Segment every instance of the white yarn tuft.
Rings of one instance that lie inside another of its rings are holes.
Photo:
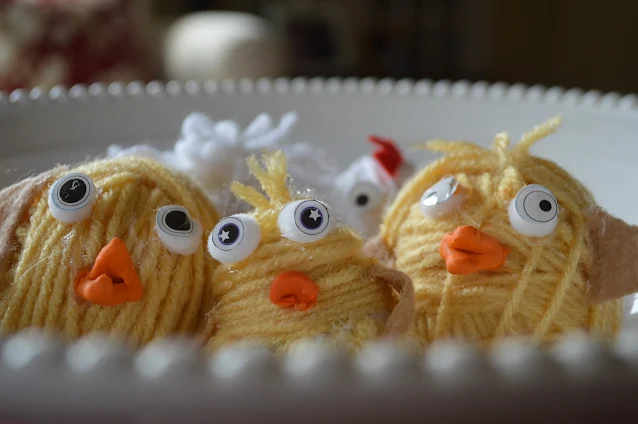
[[[172,150],[165,151],[143,144],[126,148],[116,145],[110,146],[107,150],[107,156],[135,155],[154,158],[188,175],[200,184],[207,192],[213,201],[226,215],[245,211],[245,206],[236,201],[230,193],[229,184],[234,181],[257,186],[251,178],[245,159],[250,155],[259,154],[264,150],[281,149],[287,157],[289,172],[298,191],[310,193],[320,199],[326,200],[332,187],[339,168],[335,159],[329,156],[327,152],[308,143],[290,143],[290,133],[298,119],[297,112],[289,112],[283,115],[276,126],[271,116],[265,113],[258,115],[243,131],[237,122],[231,120],[215,121],[202,113],[195,112],[188,115],[182,123],[181,134]]]

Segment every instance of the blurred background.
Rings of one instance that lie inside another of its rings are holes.
[[[457,79],[515,82],[626,92],[638,92],[638,60],[633,50],[638,36],[638,1],[541,0],[529,1],[486,0],[0,0],[0,89],[4,91],[32,87],[115,81],[300,76]]]

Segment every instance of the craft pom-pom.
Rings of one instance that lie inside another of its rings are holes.
[[[210,255],[215,259],[224,264],[231,264],[241,262],[252,254],[259,244],[261,237],[261,230],[259,225],[255,218],[246,214],[237,214],[220,220],[211,233],[208,240],[208,250]]]
[[[558,203],[551,191],[540,185],[532,184],[526,186],[519,191],[516,196],[509,204],[508,211],[510,222],[513,228],[521,234],[531,237],[542,237],[551,234],[557,226],[558,218]]]
[[[167,249],[173,253],[181,255],[191,255],[196,251],[200,244],[203,231],[201,224],[196,220],[191,217],[187,209],[181,206],[173,205],[163,207],[157,212],[155,229],[163,244]]]
[[[446,215],[458,209],[463,202],[464,197],[458,190],[459,186],[458,182],[453,176],[448,176],[443,178],[424,192],[420,201],[420,207],[423,215],[429,218],[435,218]]]
[[[48,201],[49,209],[54,218],[64,223],[70,224],[82,221],[90,216],[93,205],[97,197],[97,190],[91,178],[87,175],[80,173],[73,173],[65,176],[56,181],[51,187],[49,191]]]
[[[278,224],[282,236],[292,241],[302,243],[309,243],[317,241],[328,235],[334,226],[331,217],[330,207],[326,204],[317,200],[299,200],[287,204],[282,209],[279,215]]]

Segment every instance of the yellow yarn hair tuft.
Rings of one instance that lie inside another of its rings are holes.
[[[416,147],[428,150],[435,152],[455,154],[468,154],[472,153],[481,154],[485,151],[485,149],[473,143],[462,141],[454,141],[439,139],[434,139],[428,141],[421,145]]]
[[[219,216],[204,193],[188,178],[146,158],[125,157],[108,159],[82,164],[71,170],[67,168],[54,172],[47,185],[34,194],[32,202],[12,236],[15,240],[14,252],[6,274],[0,276],[0,332],[11,333],[32,325],[58,331],[66,338],[73,339],[90,332],[98,332],[124,338],[136,346],[169,334],[193,332],[199,319],[205,294],[204,289],[217,264],[207,255],[205,233],[197,250],[193,255],[181,256],[166,250],[154,229],[157,210],[163,206],[180,204],[206,229],[212,228]],[[98,254],[114,237],[124,240],[145,292],[140,301],[112,306],[102,306],[77,302],[74,283],[80,270],[92,267]],[[89,218],[74,224],[66,224],[56,220],[50,212],[47,199],[49,185],[71,171],[87,174],[94,181],[98,194]]]
[[[504,336],[527,335],[540,343],[551,343],[568,331],[584,329],[599,337],[608,339],[615,336],[620,327],[621,303],[617,301],[591,306],[586,297],[588,275],[592,260],[584,211],[596,204],[593,197],[584,186],[553,162],[530,155],[529,150],[533,144],[556,131],[561,122],[560,118],[552,118],[522,136],[518,144],[510,148],[507,134],[497,134],[492,150],[463,142],[447,142],[439,140],[429,144],[434,150],[449,153],[419,172],[404,186],[387,212],[381,227],[381,238],[395,258],[395,268],[411,276],[415,287],[417,314],[415,330],[425,342],[446,338],[458,338],[489,343]],[[509,249],[503,271],[485,271],[463,276],[449,274],[439,253],[442,237],[463,225],[471,225],[492,236]],[[517,233],[509,223],[508,204],[526,184],[539,184],[548,188],[555,196],[560,206],[559,223],[554,233],[543,238],[530,238]],[[425,190],[449,174],[457,179],[467,197],[459,211],[438,219],[428,219],[420,212],[419,201]]]
[[[530,131],[524,134],[517,145],[516,151],[528,153],[530,147],[540,140],[541,140],[556,132],[562,124],[562,118],[558,116],[552,118],[545,122],[537,126]]]
[[[213,293],[217,304],[210,311],[204,334],[208,350],[213,350],[233,342],[254,341],[268,346],[279,352],[286,350],[293,344],[305,338],[323,338],[328,343],[355,349],[364,341],[381,335],[386,321],[396,301],[387,284],[377,278],[373,270],[376,261],[362,254],[362,239],[348,228],[337,227],[322,239],[303,244],[284,238],[278,225],[278,218],[282,207],[299,196],[290,190],[284,155],[280,152],[263,154],[263,168],[254,156],[248,160],[250,170],[260,183],[265,195],[253,188],[236,183],[232,185],[233,193],[256,208],[250,213],[260,225],[261,238],[258,247],[247,259],[232,265],[220,265],[214,274]],[[269,301],[269,291],[275,277],[286,271],[301,271],[319,286],[317,302],[312,308],[303,311],[282,308]]]
[[[252,156],[247,159],[247,163],[250,171],[260,183],[262,189],[268,197],[267,197],[254,188],[237,182],[232,183],[231,189],[236,196],[245,201],[257,209],[261,209],[284,204],[292,200],[291,194],[287,184],[288,176],[285,155],[280,151],[276,151],[263,154],[264,167],[260,166],[259,162],[256,156]]]

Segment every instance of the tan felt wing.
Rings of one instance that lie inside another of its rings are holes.
[[[375,280],[384,282],[397,292],[399,297],[398,302],[394,308],[386,324],[385,330],[388,335],[401,335],[407,332],[415,318],[415,305],[414,288],[411,279],[405,274],[401,272],[387,267],[381,264],[376,264],[369,270],[370,274]]]
[[[612,216],[601,208],[597,207],[588,212],[589,234],[594,256],[589,280],[590,284],[588,292],[591,302],[595,304],[620,298],[638,291],[638,227],[632,226],[621,220]]]

